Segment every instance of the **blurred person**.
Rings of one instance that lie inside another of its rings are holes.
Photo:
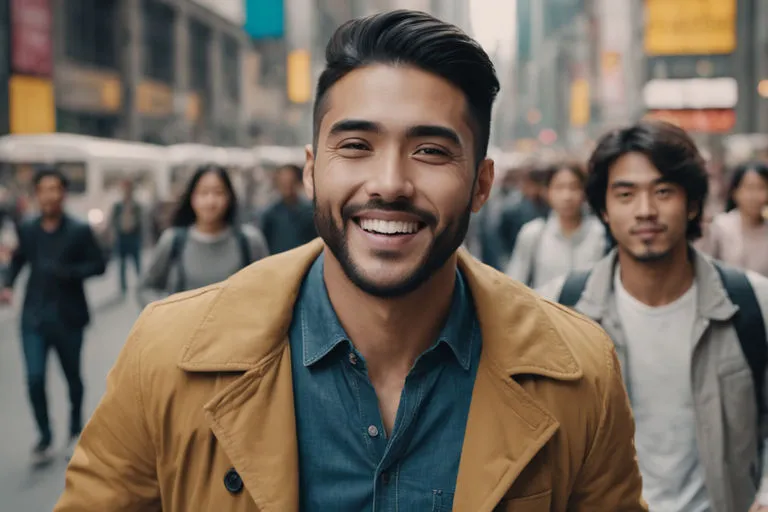
[[[506,203],[501,213],[498,225],[498,236],[500,241],[504,259],[501,263],[501,268],[505,268],[514,249],[520,231],[525,224],[538,218],[547,218],[550,209],[547,203],[546,178],[552,167],[538,164],[531,169],[525,171],[520,175],[519,183],[521,198],[517,200],[513,200]]]
[[[143,227],[142,222],[142,208],[136,201],[134,195],[134,185],[129,179],[123,182],[123,198],[113,206],[110,221],[115,245],[114,249],[119,259],[119,266],[120,289],[123,296],[127,295],[127,264],[129,260],[133,263],[137,276],[141,276],[141,258]]]
[[[69,435],[67,449],[68,456],[83,427],[82,409],[84,390],[81,374],[81,355],[85,329],[90,319],[83,283],[87,278],[103,274],[106,268],[101,250],[89,225],[65,213],[64,206],[68,182],[64,175],[55,169],[42,168],[34,176],[34,188],[41,215],[24,221],[19,227],[18,242],[5,278],[4,287],[0,292],[0,303],[8,304],[12,299],[12,287],[23,267],[28,264],[30,268],[21,318],[21,338],[26,370],[28,392],[40,437],[32,452],[33,464],[41,464],[50,461],[53,454],[53,435],[49,418],[46,388],[47,358],[50,348],[56,351],[69,388],[70,408]]]
[[[632,444],[632,419],[610,340],[595,325],[552,305],[458,249],[464,238],[471,213],[481,209],[493,185],[493,161],[486,159],[492,107],[499,85],[489,56],[461,30],[418,11],[393,11],[342,24],[329,43],[314,105],[314,134],[304,169],[304,188],[314,205],[314,218],[322,239],[260,262],[222,284],[155,304],[144,311],[109,377],[108,390],[86,430],[68,470],[66,489],[55,511],[102,511],[119,505],[120,511],[255,510],[461,510],[602,510],[641,511],[640,480]]]
[[[754,271],[768,277],[768,221],[763,214],[768,206],[768,165],[758,162],[753,162],[738,166],[733,173],[729,190],[726,212],[714,217],[702,249],[721,261],[734,266]]]
[[[300,194],[302,171],[297,165],[285,165],[276,170],[275,177],[275,184],[280,198],[266,209],[261,218],[261,226],[271,253],[275,254],[293,249],[310,241],[317,236],[313,219],[311,202]]]
[[[636,424],[636,447],[643,480],[643,493],[650,510],[740,512],[766,510],[754,501],[763,469],[761,462],[766,405],[764,391],[767,351],[765,321],[768,310],[768,279],[717,264],[691,247],[690,242],[701,236],[701,221],[708,185],[704,163],[693,141],[682,129],[668,123],[644,122],[605,134],[590,159],[587,196],[592,209],[600,215],[616,241],[618,247],[589,271],[572,273],[539,289],[543,295],[572,307],[602,325],[610,335],[618,353]]]
[[[154,249],[151,261],[139,287],[138,298],[141,306],[146,307],[149,303],[175,293],[200,288],[222,281],[251,263],[267,256],[268,252],[265,240],[260,231],[251,225],[236,226],[237,199],[230,177],[224,168],[216,166],[205,166],[198,169],[191,178],[181,198],[172,222],[172,226],[163,233]]]
[[[529,286],[538,287],[567,274],[572,270],[589,268],[603,257],[606,251],[606,239],[605,230],[600,220],[594,216],[585,213],[584,203],[586,175],[580,164],[573,162],[553,167],[547,174],[546,181],[548,203],[552,209],[547,219],[539,218],[524,225],[520,232],[506,273],[511,277]]]
[[[523,199],[518,186],[520,170],[515,168],[505,171],[495,194],[492,194],[485,206],[474,218],[477,236],[478,256],[484,263],[498,270],[502,270],[503,262],[507,261],[509,254],[505,252],[503,243],[499,234],[499,228],[502,214],[505,210],[518,203]]]

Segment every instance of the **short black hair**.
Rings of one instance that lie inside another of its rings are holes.
[[[182,228],[192,226],[196,221],[196,215],[192,206],[192,196],[198,184],[202,177],[209,173],[215,174],[220,178],[226,189],[229,196],[229,201],[227,209],[224,214],[224,220],[227,225],[232,226],[235,224],[238,209],[236,193],[228,172],[224,167],[216,165],[207,165],[198,167],[189,182],[179,202],[172,221],[172,226]]]
[[[51,177],[58,179],[63,189],[66,190],[69,188],[69,181],[65,175],[60,170],[53,166],[39,166],[36,170],[33,179],[34,188],[37,188],[42,180],[46,178]]]
[[[286,164],[277,168],[277,172],[284,171],[289,171],[293,174],[297,181],[302,181],[303,172],[302,168],[297,165],[293,164]]]
[[[569,171],[578,179],[582,186],[585,186],[587,177],[584,167],[580,162],[569,160],[564,161],[553,164],[547,171],[545,183],[548,189],[557,174],[562,171]]]
[[[422,12],[407,10],[397,10],[352,20],[342,25],[331,38],[326,48],[326,67],[318,79],[313,114],[313,141],[316,148],[320,124],[327,108],[326,97],[329,90],[335,83],[354,70],[373,64],[410,65],[445,79],[463,92],[467,101],[471,126],[475,140],[474,150],[476,164],[485,158],[489,141],[492,107],[500,86],[491,59],[478,43],[457,27]]]
[[[768,164],[756,161],[754,162],[743,163],[735,168],[732,175],[727,197],[726,211],[730,211],[736,208],[737,206],[734,199],[734,194],[741,184],[748,171],[754,171],[764,180],[768,183]]]
[[[606,197],[610,170],[618,159],[627,154],[636,153],[645,155],[668,182],[677,184],[685,190],[688,204],[696,207],[696,216],[689,220],[686,233],[689,240],[694,240],[702,236],[701,225],[704,205],[708,192],[708,179],[705,162],[695,143],[684,130],[670,123],[659,121],[642,121],[631,126],[611,131],[602,136],[589,160],[586,193],[587,199],[593,211],[600,215],[601,220],[606,208]]]

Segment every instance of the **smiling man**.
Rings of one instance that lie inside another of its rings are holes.
[[[315,103],[314,143],[307,151],[303,185],[314,204],[315,221],[321,240],[260,262],[220,284],[152,304],[140,317],[110,376],[107,393],[85,431],[68,471],[66,488],[56,511],[319,511],[402,510],[407,511],[575,510],[645,510],[633,444],[633,423],[612,344],[595,324],[537,296],[459,250],[471,215],[485,204],[493,179],[493,162],[486,158],[492,105],[499,87],[491,61],[478,44],[456,28],[420,12],[398,11],[352,21],[341,27],[329,43]]]

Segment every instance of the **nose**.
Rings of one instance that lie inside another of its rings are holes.
[[[655,219],[658,213],[655,200],[652,193],[640,193],[637,197],[637,208],[635,214],[637,219],[642,220]]]
[[[387,202],[393,202],[399,200],[412,198],[414,191],[414,187],[408,172],[407,165],[402,160],[397,150],[384,152],[372,163],[371,174],[365,186],[366,191],[370,197],[378,197]]]

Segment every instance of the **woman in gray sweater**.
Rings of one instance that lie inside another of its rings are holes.
[[[268,255],[267,245],[261,232],[253,226],[236,226],[237,201],[232,183],[225,169],[214,166],[199,168],[190,181],[182,197],[173,221],[173,227],[164,232],[156,245],[152,259],[139,287],[138,298],[140,305],[144,307],[151,302],[175,293],[202,287],[224,280],[245,266]]]

